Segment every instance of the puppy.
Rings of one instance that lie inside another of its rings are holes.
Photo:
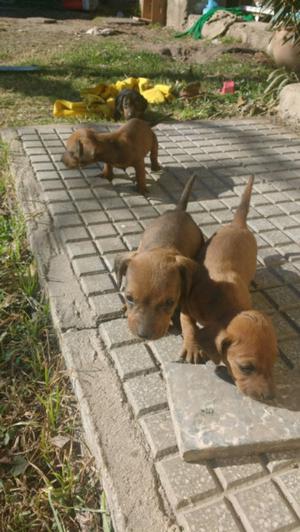
[[[116,131],[109,133],[97,133],[94,129],[84,128],[76,130],[67,140],[67,148],[61,159],[68,168],[75,168],[85,166],[93,163],[97,161],[102,161],[105,163],[102,175],[111,181],[113,178],[113,166],[124,169],[131,166],[135,168],[135,176],[137,183],[137,190],[144,195],[146,191],[144,158],[150,151],[151,169],[157,172],[160,168],[157,158],[158,156],[158,144],[156,136],[149,125],[145,121],[134,118],[129,121]]]
[[[147,101],[140,93],[135,90],[131,89],[125,89],[120,92],[116,98],[115,106],[114,119],[118,120],[123,117],[127,120],[134,118],[143,118],[146,109],[148,105]]]
[[[202,233],[189,214],[185,212],[190,192],[195,176],[191,177],[187,183],[177,207],[173,210],[169,210],[160,216],[146,228],[137,251],[127,253],[117,257],[115,264],[119,285],[121,285],[122,277],[126,275],[125,296],[129,328],[132,333],[144,339],[152,340],[157,339],[165,335],[169,327],[172,316],[179,303],[184,299],[189,290],[192,274],[199,267],[193,259],[204,244]]]
[[[201,350],[201,338],[213,337],[219,356],[223,360],[240,391],[255,398],[272,398],[274,390],[272,371],[277,354],[277,344],[275,332],[270,319],[261,312],[252,309],[249,285],[255,274],[256,264],[257,244],[254,236],[247,227],[246,222],[254,177],[250,177],[239,206],[231,223],[220,228],[206,244],[201,255],[200,266],[194,277],[191,290],[181,314],[181,321],[184,339],[184,345],[182,355],[187,361],[196,362],[203,354]],[[196,322],[205,326],[199,333]]]

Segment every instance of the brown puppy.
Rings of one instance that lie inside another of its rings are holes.
[[[200,266],[194,278],[190,294],[186,305],[182,311],[181,318],[184,339],[183,358],[195,362],[202,354],[200,345],[202,340],[212,335],[220,357],[226,364],[239,389],[245,394],[258,398],[267,398],[273,395],[272,369],[277,355],[277,345],[275,332],[270,319],[261,312],[252,310],[249,286],[255,274],[257,247],[255,237],[247,227],[246,222],[254,177],[250,177],[239,206],[231,223],[222,227],[207,243],[203,250]],[[205,326],[199,334],[196,321]]]
[[[184,298],[188,292],[192,274],[198,267],[196,262],[192,260],[203,245],[204,241],[202,233],[189,214],[185,212],[188,198],[195,176],[191,177],[185,188],[176,208],[165,212],[146,228],[139,246],[136,252],[131,252],[117,257],[115,267],[120,285],[122,281],[122,277],[126,275],[125,295],[128,317],[128,325],[133,334],[146,339],[157,339],[165,335],[169,327],[172,316],[177,306]]]
[[[67,148],[61,159],[67,167],[74,168],[88,165],[97,161],[104,161],[104,165],[103,176],[110,180],[113,180],[113,166],[120,168],[134,167],[135,171],[138,191],[142,194],[146,193],[144,157],[150,152],[151,168],[154,172],[160,169],[157,158],[158,154],[158,144],[156,136],[149,125],[145,121],[138,119],[131,119],[114,133],[97,133],[94,129],[84,128],[74,131],[67,141]]]
[[[132,89],[125,89],[120,92],[116,98],[115,105],[114,119],[118,120],[124,116],[125,120],[128,120],[132,118],[143,118],[148,105],[147,100],[138,92]]]

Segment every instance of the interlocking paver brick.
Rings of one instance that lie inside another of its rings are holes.
[[[157,371],[157,369],[149,353],[144,344],[139,343],[133,345],[116,348],[111,351],[111,355],[113,359],[120,378],[123,380],[142,374]]]
[[[91,223],[88,227],[88,229],[93,238],[95,239],[103,237],[108,237],[113,236],[117,234],[117,232],[112,223],[107,223],[93,224]]]
[[[300,330],[300,298],[299,301],[299,306],[296,308],[285,309],[285,314],[290,318],[297,329]]]
[[[123,235],[133,234],[140,233],[144,230],[141,224],[133,220],[133,221],[127,220],[129,221],[122,221],[116,224],[117,229],[120,234]]]
[[[300,213],[300,204],[295,202],[291,202],[287,201],[287,202],[279,204],[280,209],[285,213],[288,215],[296,213]]]
[[[86,188],[86,184],[83,179],[82,181],[85,185],[85,188],[73,188],[67,187],[71,189],[70,190],[69,194],[73,200],[84,200],[89,199],[93,200],[94,198],[92,191]],[[99,209],[101,208],[99,204],[100,203],[97,203],[97,207],[95,210]],[[71,181],[74,182],[74,180]]]
[[[52,180],[57,180],[59,176],[56,171],[53,170],[53,171],[36,172],[36,176],[39,181],[49,180],[54,179]]]
[[[164,383],[159,373],[157,372],[131,378],[125,382],[124,386],[125,392],[136,416],[139,417],[146,413],[155,411],[167,407],[167,397]]]
[[[289,288],[285,286],[281,287],[267,289],[266,292],[268,295],[274,301],[278,308],[282,310],[300,306],[300,299],[298,295],[293,291]]]
[[[82,219],[84,220],[85,224],[89,226],[89,225],[103,223],[108,222],[108,217],[107,215],[104,211],[100,210],[96,210],[98,211],[89,212],[85,212],[81,214]]]
[[[58,190],[56,191],[48,191],[45,193],[45,197],[46,201],[51,202],[65,202],[69,200],[70,199],[67,191],[65,190]]]
[[[236,500],[242,511],[245,515],[246,522],[250,523],[251,529],[256,532],[272,532],[282,530],[286,527],[296,525],[296,517],[271,481],[243,490],[232,496],[231,500]]]
[[[92,256],[75,258],[73,261],[73,265],[75,273],[79,276],[86,275],[103,271],[105,268],[101,259],[97,254]]]
[[[64,190],[64,185],[60,179],[51,180],[43,181],[42,180],[41,184],[44,191],[60,190]]]
[[[256,272],[255,278],[254,280],[255,284],[259,289],[263,289],[270,288],[282,285],[282,280],[275,275],[270,271],[266,269],[262,269],[258,268]]]
[[[219,459],[214,467],[214,471],[216,474],[224,489],[242,484],[246,481],[257,479],[267,474],[266,473],[260,460],[257,456],[246,457],[230,459]]]
[[[78,210],[78,211],[84,213],[82,212],[96,211],[101,208],[99,202],[95,199],[87,199],[85,200],[78,200],[76,203]]]
[[[60,228],[67,227],[82,226],[82,221],[78,214],[74,212],[69,212],[71,213],[67,213],[55,214],[55,218],[54,222],[57,227],[62,227]]]
[[[109,217],[112,221],[116,222],[121,221],[133,220],[134,219],[134,215],[127,209],[129,208],[126,208],[122,209],[116,209],[109,211]]]
[[[290,466],[290,469],[299,468],[300,464],[300,449],[292,450],[283,452],[269,453],[266,454],[267,466],[268,469],[271,473],[279,471],[288,466]]]
[[[265,240],[271,245],[273,246],[277,246],[289,244],[291,240],[288,236],[280,231],[276,230],[272,230],[274,231],[263,231],[262,235]]]
[[[169,454],[177,452],[177,444],[172,421],[169,410],[164,410],[164,411],[149,415],[146,415],[141,418],[140,423],[142,427],[154,458],[160,458]]]
[[[123,313],[123,305],[121,300],[119,294],[115,293],[109,293],[111,294],[92,295],[89,297],[89,301],[92,307],[99,319],[104,319],[106,320],[115,318],[121,316]]]
[[[50,203],[50,205],[48,205],[49,210],[51,213],[54,218],[57,214],[60,214],[72,212],[76,212],[76,210],[73,204],[67,201],[63,201],[59,203]]]
[[[292,227],[299,226],[299,222],[294,218],[290,216],[278,216],[274,217],[270,217],[269,219],[272,224],[281,230],[288,229],[286,228]]]
[[[286,319],[281,313],[277,312],[276,312],[272,314],[272,321],[276,331],[278,339],[280,340],[296,336],[296,331],[295,327],[292,327]]]
[[[140,342],[140,340],[133,335],[128,328],[127,319],[121,318],[101,325],[100,330],[105,340],[105,342],[109,348],[114,348],[119,346],[123,344],[127,344]]]
[[[96,251],[94,244],[90,241],[86,241],[76,242],[72,242],[68,243],[66,247],[68,254],[71,259],[79,257],[91,255],[95,255]]]
[[[263,312],[267,312],[269,314],[275,312],[275,308],[265,296],[263,293],[255,291],[256,292],[252,292],[252,300],[254,308]]]
[[[156,467],[161,481],[173,508],[178,509],[190,503],[198,501],[217,493],[218,489],[215,481],[208,469],[206,465],[198,464],[189,464],[185,462],[177,455],[170,458],[166,458],[157,463]]]
[[[151,349],[159,363],[164,367],[170,362],[175,362],[179,360],[182,347],[182,339],[181,335],[170,334],[169,336],[166,336],[158,340],[148,342]]]
[[[116,251],[120,252],[125,251],[128,249],[126,247],[120,238],[121,237],[113,236],[115,237],[97,238],[95,240],[96,244],[101,253],[101,254],[105,254],[107,252]]]
[[[179,519],[183,526],[185,532],[240,532],[241,529],[231,512],[224,502],[218,502],[207,506],[198,508],[192,511],[186,512],[180,515]]]
[[[294,228],[287,228],[285,231],[288,236],[297,243],[299,244],[300,240],[300,227]]]
[[[129,250],[136,250],[139,245],[141,238],[141,234],[134,234],[132,235],[127,235],[124,237],[124,241]]]
[[[116,290],[115,285],[110,275],[106,273],[101,273],[97,274],[91,275],[86,275],[81,278],[81,283],[84,291],[87,296],[94,294],[99,294],[108,291]]]
[[[86,239],[90,239],[87,230],[83,227],[68,227],[62,229],[61,234],[63,238],[66,243],[71,242],[78,241]]]
[[[293,366],[297,368],[298,369],[300,369],[300,357],[299,342],[299,338],[295,338],[297,339],[290,339],[279,342],[279,345],[281,350],[288,359],[292,362]]]
[[[300,518],[300,468],[298,467],[281,475],[278,477],[276,477],[276,480],[297,514]]]

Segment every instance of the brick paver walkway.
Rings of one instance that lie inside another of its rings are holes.
[[[123,395],[122,404],[128,403],[133,414],[131,421],[146,448],[156,491],[164,501],[164,514],[175,517],[186,532],[300,530],[300,452],[276,453],[191,464],[184,463],[179,457],[169,411],[163,375],[163,364],[178,357],[182,338],[174,333],[158,341],[143,343],[129,333],[122,311],[122,302],[112,270],[116,253],[136,248],[145,226],[177,200],[187,177],[196,170],[200,176],[193,189],[189,210],[207,237],[221,224],[230,221],[250,172],[256,176],[248,221],[258,240],[258,267],[253,289],[254,306],[271,314],[278,334],[281,352],[279,363],[288,371],[300,373],[299,334],[300,304],[300,137],[294,133],[263,120],[196,122],[161,124],[156,128],[159,144],[159,159],[164,168],[162,175],[148,173],[149,197],[138,196],[132,180],[120,170],[112,184],[98,177],[99,166],[68,171],[60,161],[65,141],[73,129],[65,125],[35,127],[4,131],[2,136],[12,144],[13,170],[17,177],[24,209],[28,213],[32,245],[48,290],[55,324],[61,337],[63,350],[82,404],[86,401],[92,417],[104,410],[97,398],[102,385],[98,366],[100,351],[104,353]],[[117,516],[115,520],[117,529],[150,532],[163,531],[154,521],[150,528],[133,521],[128,529]],[[119,434],[118,460],[127,462],[128,454],[122,455],[122,435]],[[105,437],[100,432],[100,441],[105,446]],[[140,513],[145,503],[140,496]],[[101,131],[112,126],[100,126]]]

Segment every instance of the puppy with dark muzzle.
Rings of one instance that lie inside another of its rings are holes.
[[[115,268],[120,286],[123,278],[121,277],[126,276],[125,290],[125,297],[129,327],[132,333],[142,338],[150,340],[158,339],[167,333],[171,319],[177,306],[182,302],[189,292],[193,273],[198,264],[193,260],[205,242],[202,233],[189,214],[185,213],[189,195],[195,176],[191,177],[185,188],[181,198],[176,208],[165,212],[146,228],[137,251],[124,254],[116,258]]]
[[[253,182],[253,177],[250,177],[239,206],[231,223],[220,228],[206,244],[202,250],[199,268],[194,276],[191,291],[181,314],[181,321],[184,339],[183,358],[190,362],[198,362],[204,354],[201,349],[201,338],[204,343],[208,337],[212,338],[219,354],[241,392],[256,398],[271,398],[274,392],[273,375],[273,368],[277,353],[276,335],[270,319],[261,312],[252,309],[251,298],[249,290],[250,283],[255,276],[256,266],[257,244],[254,236],[247,227],[246,220],[248,212]],[[200,332],[196,325],[196,322],[205,326]]]
[[[146,194],[145,169],[144,157],[150,152],[151,169],[154,171],[160,170],[158,159],[158,144],[156,136],[149,125],[144,121],[136,118],[130,120],[117,130],[111,133],[98,133],[94,130],[89,128],[78,129],[68,138],[67,143],[66,150],[62,157],[63,163],[69,168],[84,167],[100,160],[105,163],[102,175],[111,181],[113,178],[113,167],[121,168],[134,167],[138,191],[142,194]]]
[[[140,93],[135,90],[131,89],[125,89],[120,92],[116,98],[115,105],[114,119],[117,120],[123,118],[126,120],[133,118],[143,118],[148,105],[147,101]]]

